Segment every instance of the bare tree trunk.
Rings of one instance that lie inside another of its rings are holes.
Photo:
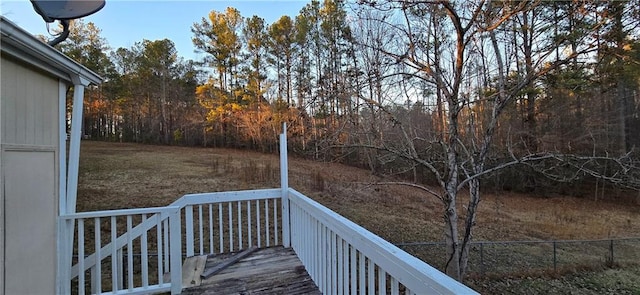
[[[533,46],[534,40],[533,36],[534,32],[532,27],[536,21],[536,15],[535,10],[522,12],[523,26],[522,31],[523,47],[526,75],[529,76],[534,74],[533,61]],[[532,152],[538,151],[536,130],[537,126],[535,109],[537,97],[537,94],[534,88],[531,84],[526,93],[526,112],[525,119],[527,131],[526,140],[527,148]]]
[[[459,172],[458,153],[456,149],[458,138],[458,108],[453,99],[449,99],[448,131],[449,135],[447,146],[447,162],[448,176],[446,180],[444,202],[445,208],[445,212],[444,216],[445,222],[444,234],[446,247],[446,254],[448,258],[445,268],[445,273],[457,280],[461,280],[460,255],[458,224],[458,215],[456,205],[459,177]]]
[[[163,141],[164,145],[169,143],[169,135],[166,105],[167,105],[166,94],[166,78],[165,74],[163,74],[162,79],[162,84],[161,89],[162,93],[161,96],[161,117],[162,115],[161,129]]]
[[[469,257],[469,253],[471,242],[473,238],[472,230],[475,225],[476,221],[477,212],[477,208],[480,201],[480,180],[476,178],[469,181],[469,187],[470,199],[467,208],[465,224],[465,232],[463,241],[461,247],[460,265],[461,271],[461,277],[464,278],[465,277],[468,264]]]
[[[448,258],[445,267],[445,273],[450,276],[461,281],[460,255],[460,248],[458,244],[458,216],[456,208],[457,188],[451,181],[447,186],[447,190],[445,198],[445,213],[444,217],[445,221],[445,226],[444,233],[446,248],[446,254]]]
[[[437,83],[435,92],[436,96],[436,117],[437,121],[435,125],[436,131],[438,135],[440,140],[444,140],[445,138],[446,120],[444,107],[443,103],[442,85],[439,83]],[[440,54],[441,52],[439,32],[439,15],[435,13],[432,13],[431,21],[432,23],[433,32],[434,48],[433,47],[434,64],[436,68],[441,68]]]
[[[627,147],[627,139],[626,104],[626,96],[625,98],[626,93],[625,88],[622,81],[617,81],[617,93],[618,109],[619,133],[619,137],[620,143],[619,141],[620,152],[619,150],[620,155],[626,154],[628,150]]]

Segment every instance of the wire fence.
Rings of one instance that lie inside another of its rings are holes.
[[[482,276],[491,275],[511,275],[548,272],[552,271],[557,272],[572,270],[616,265],[620,266],[640,264],[640,238],[633,238],[596,240],[568,240],[546,241],[480,241],[472,242],[469,254],[469,262],[468,267],[469,273]],[[416,242],[395,244],[404,250],[443,271],[446,261],[445,242]]]

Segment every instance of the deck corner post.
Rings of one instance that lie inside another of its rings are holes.
[[[82,134],[83,103],[85,87],[91,83],[87,80],[77,75],[71,77],[74,85],[72,108],[70,139],[68,159],[68,165],[62,157],[66,155],[66,130],[60,130],[61,134],[64,131],[65,142],[60,142],[60,154],[59,163],[61,171],[60,182],[66,181],[66,183],[62,184],[59,192],[65,195],[59,196],[59,210],[58,215],[60,216],[76,212],[76,208],[78,177],[80,145]],[[67,294],[70,289],[70,274],[69,270],[72,265],[73,245],[75,230],[75,221],[71,220],[60,221],[59,226],[64,227],[58,229],[57,245],[61,247],[58,253],[58,270],[63,272],[57,275],[60,284],[58,290],[62,294]],[[62,96],[64,90],[65,107],[66,105],[66,89],[59,85],[59,95]],[[59,127],[62,128],[64,123],[60,120]],[[59,97],[59,104],[62,106],[62,98]],[[62,141],[62,134],[59,140]]]
[[[281,182],[281,198],[282,226],[282,234],[283,238],[282,242],[284,247],[291,247],[290,236],[290,219],[289,200],[288,196],[289,192],[288,175],[288,165],[287,142],[287,133],[286,122],[283,122],[282,127],[282,134],[280,134],[280,160]]]
[[[70,272],[72,264],[72,258],[68,255],[72,255],[73,247],[70,243],[73,243],[68,238],[69,233],[68,229],[70,226],[70,221],[59,218],[57,226],[58,226],[58,259],[57,289],[56,294],[71,294],[71,276]]]
[[[80,147],[82,135],[83,113],[83,103],[85,88],[89,83],[82,78],[76,77],[74,83],[73,101],[72,110],[70,138],[69,155],[66,176],[67,176],[66,193],[66,208],[65,213],[67,214],[76,212],[77,191]]]
[[[169,221],[170,233],[169,240],[170,238],[170,270],[171,290],[171,294],[180,294],[182,291],[182,256],[181,225],[180,209],[176,209],[175,211],[170,213]]]

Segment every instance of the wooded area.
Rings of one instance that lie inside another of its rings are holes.
[[[445,234],[451,265],[447,264],[447,273],[457,278],[464,277],[481,184],[520,191],[582,194],[587,184],[595,198],[604,197],[605,187],[639,190],[640,102],[640,1],[367,1],[315,0],[308,3],[294,19],[286,15],[270,25],[258,16],[246,17],[234,8],[211,12],[192,25],[194,47],[205,54],[203,60],[191,61],[178,57],[172,40],[140,41],[130,48],[111,49],[92,23],[73,22],[71,38],[59,48],[107,79],[101,86],[86,91],[84,133],[93,139],[149,143],[246,148],[275,153],[281,122],[288,122],[290,149],[300,155],[326,161],[338,161],[370,169],[373,174],[396,175],[444,202]],[[455,202],[459,192],[467,189],[471,197],[461,216]],[[458,234],[458,219],[464,221],[463,232]],[[439,192],[424,184],[437,184]]]

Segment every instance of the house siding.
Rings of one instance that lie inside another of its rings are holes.
[[[26,146],[51,147],[57,146],[58,89],[58,80],[4,57],[2,59],[1,72],[2,82],[1,86],[2,92],[2,143],[5,144]]]
[[[1,57],[0,112],[1,168],[0,209],[2,216],[0,220],[0,261],[3,269],[0,273],[1,294],[54,294],[56,290],[56,264],[57,260],[56,237],[56,229],[58,210],[59,164],[57,160],[59,151],[59,126],[58,122],[59,106],[59,79],[4,55]]]

